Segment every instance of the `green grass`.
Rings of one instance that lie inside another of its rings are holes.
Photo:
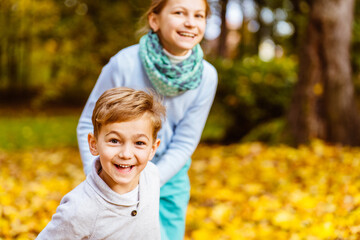
[[[20,150],[30,150],[35,148],[42,149],[48,149],[66,147],[77,147],[76,129],[80,114],[80,110],[72,111],[66,110],[64,111],[54,110],[47,112],[33,112],[26,110],[18,110],[10,109],[0,111],[0,149],[13,151]],[[202,136],[202,141],[215,141],[222,138],[224,134],[224,118],[220,115],[222,114],[214,114],[210,115]]]
[[[63,147],[77,147],[76,130],[77,123],[80,115],[74,114],[55,116],[40,115],[32,116],[28,115],[24,116],[7,116],[3,114],[0,117],[0,148],[7,150],[16,150],[38,148],[45,149]]]

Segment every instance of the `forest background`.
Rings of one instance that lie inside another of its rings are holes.
[[[352,0],[335,1],[277,0],[211,0],[212,14],[202,46],[207,60],[217,68],[219,76],[218,91],[190,172],[193,189],[188,214],[186,238],[192,239],[263,239],[357,239],[360,235],[360,219],[356,218],[360,205],[359,180],[355,169],[360,167],[358,106],[360,93],[360,2]],[[32,0],[0,0],[0,205],[0,239],[32,239],[50,220],[62,196],[85,178],[78,153],[75,130],[79,116],[102,68],[118,50],[138,42],[138,19],[148,7],[149,1]]]

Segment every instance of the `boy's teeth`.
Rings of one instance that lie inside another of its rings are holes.
[[[130,168],[132,166],[130,165],[124,165],[118,164],[119,167],[124,168]]]

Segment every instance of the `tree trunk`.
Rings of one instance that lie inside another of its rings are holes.
[[[289,124],[296,144],[305,143],[312,138],[319,138],[332,143],[341,143],[347,145],[360,145],[360,121],[357,108],[355,104],[354,89],[352,79],[350,60],[350,50],[354,4],[354,0],[313,0],[310,5],[309,22],[301,50],[299,62],[299,79],[294,91],[292,102],[289,113]]]
[[[228,0],[222,0],[220,1],[221,5],[221,11],[220,16],[221,14],[221,32],[219,37],[218,50],[218,56],[220,56],[224,58],[226,58],[227,52],[226,43],[228,31],[226,24],[226,12],[227,8]]]

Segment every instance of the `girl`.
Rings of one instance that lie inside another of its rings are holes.
[[[167,109],[167,117],[158,135],[161,143],[153,160],[160,172],[160,212],[161,234],[162,239],[183,239],[185,231],[185,216],[190,194],[190,186],[187,172],[191,162],[190,158],[198,144],[216,91],[217,81],[217,73],[214,67],[203,59],[203,53],[199,44],[204,35],[206,24],[206,19],[209,13],[209,6],[206,0],[152,0],[150,8],[145,15],[149,32],[140,39],[140,43],[123,49],[110,59],[109,63],[104,67],[80,117],[77,129],[78,142],[85,173],[89,173],[93,158],[87,146],[87,134],[92,131],[91,117],[95,102],[104,91],[113,87],[122,86],[142,90],[153,89],[163,96],[165,105]]]

